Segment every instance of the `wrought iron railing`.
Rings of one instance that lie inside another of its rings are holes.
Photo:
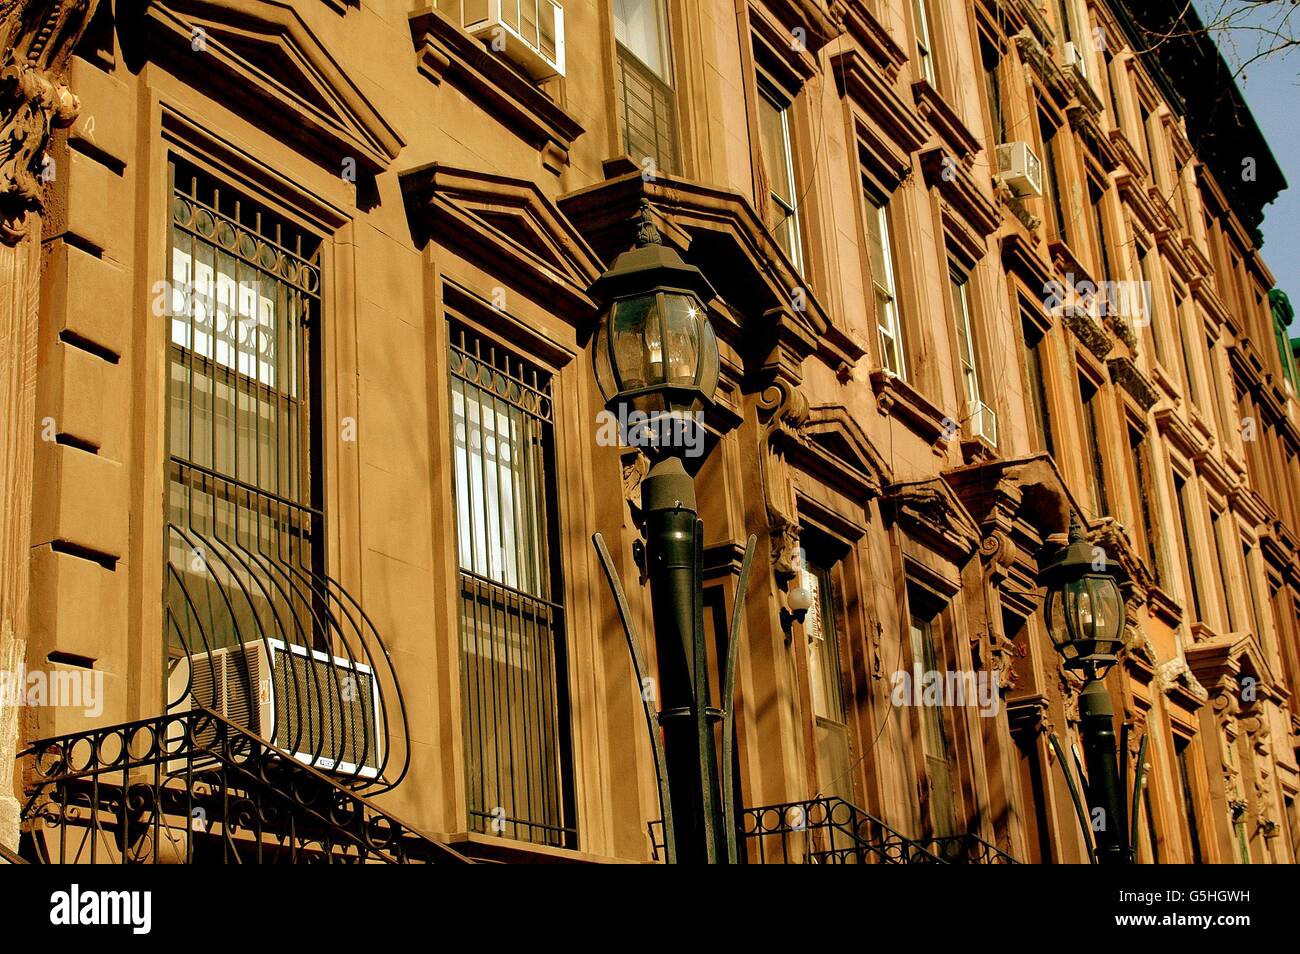
[[[30,860],[54,863],[469,863],[461,854],[413,829],[367,799],[214,712],[195,710],[45,740],[32,745],[20,756],[30,795],[23,809],[24,850]]]
[[[817,864],[857,864],[864,863],[895,864],[1014,864],[1020,862],[977,835],[969,834],[921,839],[910,839],[876,817],[839,797],[825,797],[741,810],[742,862],[762,864],[806,863]],[[663,823],[653,820],[648,826],[653,855],[657,861],[663,859]]]
[[[822,864],[893,864],[944,863],[944,859],[915,841],[906,837],[875,816],[838,797],[822,797],[809,800],[745,809],[741,813],[742,854],[750,863],[769,864],[799,863]]]
[[[957,835],[918,840],[918,843],[947,863],[958,864],[1020,864],[1018,860],[976,834],[968,833]]]
[[[0,864],[24,864],[28,863],[26,860],[6,846],[0,843]]]

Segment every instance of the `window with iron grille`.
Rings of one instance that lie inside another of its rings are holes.
[[[464,734],[470,823],[472,830],[559,847],[576,847],[571,777],[563,613],[554,528],[555,498],[552,376],[454,321],[450,327],[450,377],[457,529]]]
[[[171,659],[227,647],[256,635],[292,633],[302,643],[320,643],[311,587],[285,587],[281,579],[287,572],[309,580],[323,572],[320,470],[316,465],[318,344],[314,332],[320,314],[321,240],[178,158],[170,164],[172,192],[166,313],[168,317],[167,532],[166,642]]]

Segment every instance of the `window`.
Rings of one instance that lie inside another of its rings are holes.
[[[804,569],[804,582],[813,600],[804,621],[804,628],[809,644],[809,679],[813,710],[816,717],[842,723],[846,721],[840,668],[839,623],[835,603],[833,581],[830,571],[809,562]]]
[[[1238,627],[1237,614],[1232,595],[1229,574],[1229,563],[1223,533],[1223,520],[1217,511],[1210,509],[1210,526],[1220,584],[1220,593],[1223,603],[1225,615],[1224,619],[1229,633],[1236,632]]]
[[[1164,586],[1165,568],[1164,540],[1162,528],[1155,516],[1155,488],[1151,481],[1152,473],[1149,444],[1145,436],[1140,430],[1129,427],[1130,458],[1133,462],[1138,524],[1138,544],[1147,560],[1157,585]]]
[[[922,722],[921,738],[929,796],[929,810],[932,833],[937,837],[956,833],[956,793],[951,748],[944,716],[945,706],[925,705],[919,707],[919,717]],[[943,605],[932,596],[914,587],[909,587],[908,598],[911,609],[909,632],[913,666],[919,666],[923,672],[946,671],[942,650]]]
[[[1219,363],[1216,341],[1207,335],[1205,339],[1208,365],[1208,377],[1212,388],[1213,415],[1217,428],[1217,432],[1221,440],[1225,440],[1227,433],[1224,418],[1224,397],[1219,375]]]
[[[323,627],[314,616],[311,597],[284,585],[287,577],[313,579],[324,573],[318,426],[318,335],[321,285],[320,240],[179,159],[171,161],[170,296],[168,351],[167,500],[168,535],[167,646],[171,658],[237,644],[284,631],[300,633],[313,645],[323,642]]]
[[[1098,281],[1100,288],[1107,289],[1107,283],[1115,280],[1112,269],[1107,241],[1107,230],[1105,225],[1104,190],[1090,177],[1088,187],[1094,245],[1096,252],[1095,264],[1099,270]],[[1103,301],[1101,305],[1106,306],[1109,302]]]
[[[1079,384],[1084,413],[1085,436],[1088,461],[1090,490],[1095,511],[1098,516],[1109,513],[1104,469],[1101,449],[1102,439],[1098,408],[1100,392],[1091,382],[1081,378]]]
[[[796,270],[802,273],[803,266],[792,147],[789,122],[789,104],[779,99],[777,94],[764,84],[760,84],[758,103],[759,136],[769,195],[769,210],[774,237],[789,257]]]
[[[1186,819],[1191,851],[1191,862],[1195,864],[1204,864],[1200,840],[1199,827],[1193,785],[1194,770],[1191,764],[1191,739],[1175,736],[1174,745],[1178,767],[1180,787],[1184,818]]]
[[[1122,128],[1122,114],[1119,97],[1119,86],[1123,79],[1125,67],[1116,67],[1113,53],[1107,47],[1103,52],[1103,56],[1107,78],[1107,86],[1112,118],[1112,127],[1117,128]]]
[[[1001,55],[995,46],[981,34],[980,39],[981,62],[984,76],[985,94],[990,116],[994,145],[1006,142],[1006,125],[1002,99],[1000,70],[1001,66]]]
[[[1177,506],[1186,566],[1188,595],[1192,601],[1193,614],[1192,621],[1197,622],[1204,620],[1199,576],[1197,568],[1197,556],[1192,546],[1192,542],[1189,515],[1195,511],[1194,491],[1181,475],[1174,473],[1175,500]]]
[[[970,406],[981,400],[978,374],[976,365],[968,290],[969,278],[950,272],[950,285],[958,336],[958,352],[964,396]],[[966,414],[972,413],[968,408]]]
[[[927,0],[914,0],[913,8],[916,19],[917,55],[920,76],[937,88],[937,84],[934,50],[930,25],[930,19]]]
[[[1157,316],[1155,306],[1154,287],[1150,250],[1139,242],[1135,242],[1135,252],[1137,259],[1137,269],[1141,283],[1142,317],[1149,327],[1156,357],[1163,364],[1168,365],[1163,339],[1159,333]]]
[[[450,381],[459,576],[463,723],[471,829],[554,846],[573,847],[576,841],[572,802],[562,596],[558,568],[552,563],[557,546],[554,530],[555,471],[552,423],[553,383],[549,375],[455,322],[450,327]]]
[[[1055,455],[1043,357],[1044,334],[1026,319],[1022,319],[1025,370],[1037,445],[1035,449]]]
[[[1139,112],[1149,168],[1154,182],[1158,179],[1157,165],[1158,159],[1152,127],[1152,114],[1144,103],[1139,103]]]
[[[802,573],[803,585],[808,589],[812,602],[803,622],[803,631],[807,641],[808,675],[816,753],[818,788],[825,795],[835,795],[853,802],[853,772],[841,656],[841,637],[844,632],[839,586],[840,566],[824,559],[829,546],[819,545],[815,559],[806,559]],[[805,533],[805,540],[811,543],[819,537],[810,530]]]
[[[664,0],[614,0],[615,33],[617,41],[617,62],[616,66],[618,107],[624,138],[624,149],[640,164],[649,160],[656,170],[670,173],[678,170],[676,115],[671,62],[670,36]]]
[[[895,263],[891,237],[890,218],[887,203],[879,203],[868,196],[866,202],[866,219],[872,283],[874,288],[881,360],[882,366],[900,377],[906,378],[906,368],[895,282]]]
[[[1242,546],[1243,566],[1246,574],[1250,615],[1253,632],[1261,644],[1268,645],[1261,608],[1261,599],[1256,575],[1258,570],[1255,549],[1248,541],[1242,540]]]
[[[1059,186],[1069,178],[1061,176],[1056,138],[1059,129],[1047,121],[1046,117],[1040,114],[1040,134],[1043,146],[1043,166],[1044,187],[1048,211],[1050,215],[1050,228],[1053,237],[1063,242],[1069,243],[1067,221]]]
[[[1187,303],[1175,293],[1175,317],[1179,327],[1180,355],[1189,401],[1198,408],[1202,406],[1199,382],[1195,372],[1194,356],[1192,352],[1194,338],[1188,332],[1186,325]]]

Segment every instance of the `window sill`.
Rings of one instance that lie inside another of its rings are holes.
[[[943,421],[950,419],[941,410],[904,379],[884,368],[878,368],[870,372],[870,381],[877,400],[877,409],[885,416],[898,418],[915,433],[931,444],[936,455],[942,455],[946,449],[946,443],[939,440],[949,432]]]

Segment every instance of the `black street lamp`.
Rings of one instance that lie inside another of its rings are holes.
[[[660,781],[666,852],[670,861],[716,863],[736,860],[736,834],[731,812],[730,711],[739,613],[733,616],[732,637],[722,689],[725,709],[711,706],[702,601],[702,536],[693,481],[681,462],[688,446],[703,447],[703,432],[695,417],[714,396],[719,374],[718,344],[707,317],[706,303],[716,294],[704,274],[663,244],[644,200],[636,247],[621,254],[593,286],[591,294],[605,305],[593,352],[596,379],[607,406],[624,422],[633,411],[650,417],[651,431],[660,438],[647,449],[654,463],[642,483],[642,506],[658,669],[657,713],[646,703]],[[595,541],[616,596],[640,681],[645,673],[626,600],[599,533]],[[669,432],[652,424],[670,417],[696,429],[697,440],[684,444],[663,436]],[[715,725],[722,721],[723,752],[721,785],[715,741]],[[737,602],[742,598],[753,548],[752,537],[742,570]],[[654,723],[663,728],[662,747]]]
[[[1095,834],[1097,863],[1132,863],[1134,842],[1125,818],[1125,784],[1120,778],[1113,707],[1103,679],[1117,662],[1125,627],[1125,603],[1116,578],[1104,553],[1086,540],[1077,517],[1072,514],[1067,543],[1040,572],[1040,580],[1047,588],[1044,611],[1049,635],[1066,668],[1080,673],[1086,681],[1079,698],[1080,727],[1087,773],[1084,787],[1090,812],[1087,822],[1079,811],[1086,842]],[[1077,809],[1082,807],[1068,768],[1053,737]],[[1136,812],[1136,795],[1142,785],[1143,739],[1134,789],[1134,816]]]

